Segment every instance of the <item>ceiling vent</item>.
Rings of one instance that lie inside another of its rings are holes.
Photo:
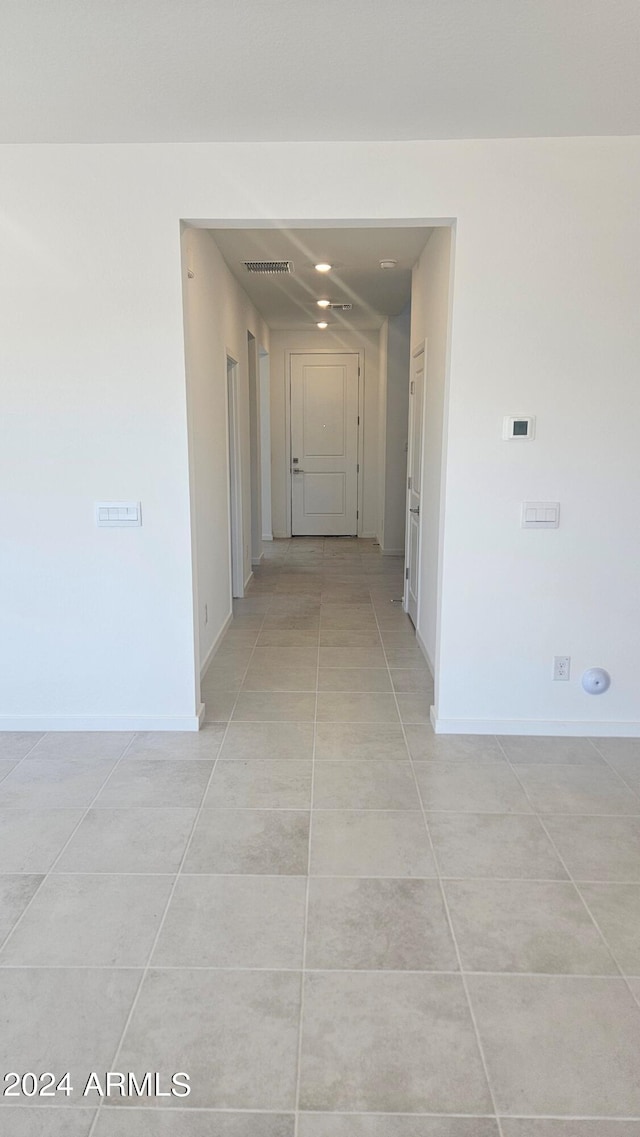
[[[244,264],[246,271],[253,274],[267,274],[271,275],[282,274],[291,274],[294,270],[293,262],[288,260],[270,260],[266,261],[245,261]]]
[[[351,311],[353,307],[351,303],[331,303],[329,306],[330,310],[337,311]]]

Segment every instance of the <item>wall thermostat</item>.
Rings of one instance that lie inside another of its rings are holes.
[[[512,416],[505,416],[503,423],[503,438],[508,440],[515,439],[533,439],[535,436],[535,416],[514,415]]]

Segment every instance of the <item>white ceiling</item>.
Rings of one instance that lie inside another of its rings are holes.
[[[334,328],[378,328],[386,316],[399,314],[411,298],[411,270],[433,230],[427,227],[361,228],[268,229],[217,229],[212,234],[230,269],[272,329],[307,329],[323,318]],[[249,274],[244,266],[244,260],[293,260],[294,271],[291,275],[265,276]],[[352,303],[351,312],[322,312],[315,301],[324,297],[336,303]],[[397,268],[381,270],[379,262],[384,259],[397,259]],[[324,262],[333,265],[331,273],[321,274],[315,270],[315,264]]]
[[[628,134],[640,134],[640,5],[637,0],[314,0],[79,0],[2,0],[0,7],[0,141],[35,142],[365,140]]]

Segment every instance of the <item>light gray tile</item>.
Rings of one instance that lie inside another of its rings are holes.
[[[640,738],[595,738],[593,742],[594,747],[614,768],[619,770],[624,774],[628,773],[635,777],[640,776]]]
[[[126,1111],[116,1108],[102,1108],[93,1137],[294,1137],[295,1114],[267,1114],[244,1112],[238,1113],[189,1110],[162,1109]]]
[[[173,878],[168,876],[104,875],[82,874],[52,874],[46,880],[0,955],[0,965],[75,967],[90,963],[95,966],[114,967],[143,967],[146,963],[169,896]]]
[[[127,753],[127,761],[140,758],[149,759],[170,759],[175,760],[188,759],[195,760],[199,759],[212,760],[217,756],[226,728],[224,723],[210,723],[197,732],[142,732],[137,734]]]
[[[202,760],[134,759],[121,762],[95,802],[98,807],[197,807],[202,800],[214,763]]]
[[[9,933],[32,899],[43,879],[43,875],[3,874],[0,878],[0,944]]]
[[[361,761],[342,760],[338,761],[323,761],[315,766],[313,808],[344,809],[420,809],[420,804],[412,768],[409,762],[369,760]]]
[[[423,693],[418,695],[404,694],[398,694],[397,698],[398,708],[402,722],[406,724],[430,724],[430,708],[433,701],[432,696]]]
[[[640,1082],[638,1078],[637,1055],[640,1044],[640,1011],[622,979],[537,976],[469,976],[467,982],[499,1113],[620,1117],[640,1116]]]
[[[386,670],[386,664],[378,636],[378,642],[363,645],[339,646],[323,646],[321,641],[319,660],[321,669],[368,668]]]
[[[237,810],[224,810],[202,809],[184,865],[184,871],[188,873],[210,873],[275,874],[299,875],[307,872],[308,854],[309,814],[301,811]]]
[[[316,760],[382,760],[407,761],[407,751],[400,723],[381,724],[351,723],[317,723],[316,728],[316,743],[315,756]]]
[[[517,779],[505,763],[468,763],[416,762],[415,767],[416,775],[425,810],[485,813],[528,813],[532,810]]]
[[[546,815],[544,825],[572,876],[577,879],[593,881],[640,881],[640,819],[633,817],[600,817],[558,816]]]
[[[640,1137],[640,1121],[632,1121],[569,1119],[565,1120],[501,1118],[501,1126],[503,1137]]]
[[[462,984],[457,977],[421,974],[335,972],[306,974],[300,1089],[300,1107],[304,1110],[335,1109],[400,1112],[485,1112],[492,1108]]]
[[[592,766],[560,766],[519,764],[518,775],[534,808],[540,813],[581,814],[640,814],[640,798],[627,788],[615,773],[604,768]]]
[[[204,804],[210,807],[280,809],[309,809],[311,801],[312,760],[274,759],[259,758],[254,760],[219,760],[214,771]]]
[[[318,661],[318,648],[316,644],[310,647],[291,647],[257,646],[252,657],[251,666],[257,668],[265,668],[316,669]]]
[[[123,1030],[142,973],[126,969],[98,969],[88,968],[0,968],[0,1003],[3,1017],[0,1035],[0,1066],[3,1071],[69,1071],[71,1084],[81,1094],[91,1071],[108,1070]],[[89,1090],[89,1097],[81,1100],[87,1106],[97,1104],[99,1097]],[[51,1104],[68,1104],[61,1090]],[[4,1108],[0,1105],[0,1120]]]
[[[414,761],[489,762],[505,762],[505,758],[495,738],[488,735],[437,735],[429,724],[413,725],[408,724],[405,728],[408,746]]]
[[[0,760],[12,760],[19,761],[28,754],[43,736],[42,732],[20,732],[2,731],[0,734]]]
[[[31,753],[30,757],[41,759],[45,758],[62,759],[115,759],[120,758],[135,735],[131,732],[60,732],[47,732],[38,742]]]
[[[316,666],[310,667],[283,666],[276,664],[251,664],[247,672],[242,688],[243,692],[316,692],[317,670]]]
[[[337,628],[331,628],[321,627],[319,639],[320,647],[320,662],[327,666],[343,666],[348,664],[341,663],[346,657],[340,654],[336,655],[328,654],[333,651],[342,651],[342,649],[357,649],[364,654],[349,657],[353,659],[364,659],[366,663],[362,664],[355,662],[347,665],[359,666],[367,666],[367,660],[372,658],[371,653],[375,652],[373,666],[384,666],[384,656],[381,649],[381,640],[377,629]]]
[[[236,693],[240,690],[248,664],[242,657],[224,659],[219,662],[213,661],[201,683],[201,694],[204,701],[211,696],[215,698],[219,693]]]
[[[442,876],[470,878],[567,879],[567,873],[535,816],[476,814],[428,814],[428,825]]]
[[[0,782],[15,768],[19,760],[0,760]]]
[[[310,883],[306,965],[309,969],[457,970],[457,962],[439,886],[434,880],[335,878],[313,878]]]
[[[208,693],[203,697],[205,705],[205,722],[227,722],[231,717],[238,695],[234,692],[221,692],[217,691]]]
[[[414,646],[410,646],[407,642],[403,647],[389,642],[389,637],[382,628],[383,643],[388,664],[390,668],[407,669],[420,669],[425,671],[426,675],[430,675],[426,662],[422,653],[415,643],[415,633],[413,637]]]
[[[304,722],[231,722],[219,757],[226,760],[269,759],[310,759],[313,755],[313,724]]]
[[[602,760],[588,739],[539,736],[501,736],[500,742],[509,760],[514,763],[565,765],[604,765]]]
[[[553,974],[616,974],[616,966],[572,883],[513,881],[446,881],[445,890],[463,967],[473,971],[535,972]]]
[[[270,971],[151,970],[146,977],[124,1040],[118,1062],[124,1070],[186,1070],[191,1080],[190,1107],[290,1110],[294,1107],[300,1003],[300,979],[298,973]]]
[[[298,1137],[498,1137],[497,1123],[490,1118],[472,1117],[441,1117],[386,1115],[301,1113],[299,1117]],[[631,1137],[622,1133],[618,1137]],[[617,1137],[612,1134],[605,1137]]]
[[[83,815],[83,809],[12,809],[0,809],[0,863],[4,872],[17,873],[44,873],[48,871]]]
[[[1,1105],[0,1110],[0,1136],[5,1137],[88,1137],[95,1114],[95,1110],[75,1107],[50,1109],[40,1107],[14,1106]]]
[[[318,626],[298,628],[276,628],[266,627],[261,631],[257,642],[259,647],[315,647],[318,643]]]
[[[242,691],[239,696],[232,718],[237,721],[306,721],[313,722],[315,715],[315,707],[316,697],[314,693],[267,693]]]
[[[197,811],[195,808],[140,808],[115,809],[97,808],[89,810],[56,866],[56,871],[65,872],[117,873],[172,873],[178,870]]]
[[[421,813],[406,811],[371,811],[317,811],[314,815],[311,845],[311,872],[317,875],[416,877],[435,877],[435,868]]]
[[[83,759],[62,759],[50,757],[38,759],[26,758],[0,784],[0,807],[44,808],[85,806],[89,805],[116,764],[116,760]]]
[[[333,668],[321,667],[318,676],[318,691],[359,692],[384,692],[391,693],[392,689],[388,671],[383,668],[368,667],[364,668],[355,667]]]
[[[623,971],[640,976],[640,885],[634,884],[596,883],[591,884],[581,883],[579,889],[600,929]]]
[[[306,881],[304,877],[181,876],[177,883],[152,962],[158,966],[259,968],[283,969],[301,968],[305,914]]]
[[[394,696],[390,694],[356,693],[318,692],[317,721],[352,722],[398,722],[398,715]]]
[[[432,677],[426,668],[401,668],[391,666],[390,672],[394,690],[401,694],[414,694],[427,696],[432,703],[434,686]]]

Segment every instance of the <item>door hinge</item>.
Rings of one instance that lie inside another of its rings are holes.
[[[410,394],[413,395],[414,393],[414,385],[415,387],[414,381],[411,381],[410,386]]]
[[[411,477],[408,477],[407,482],[407,488],[410,489],[411,489]]]
[[[358,377],[360,377],[361,373],[361,369],[359,364],[358,369]]]
[[[360,465],[361,464],[357,463],[357,473],[359,473],[360,469]]]
[[[359,510],[357,510],[356,514],[356,518],[359,519]]]
[[[357,419],[357,425],[360,425],[360,417],[358,414]]]
[[[409,567],[407,566],[405,570],[405,579],[408,580],[409,578]]]

